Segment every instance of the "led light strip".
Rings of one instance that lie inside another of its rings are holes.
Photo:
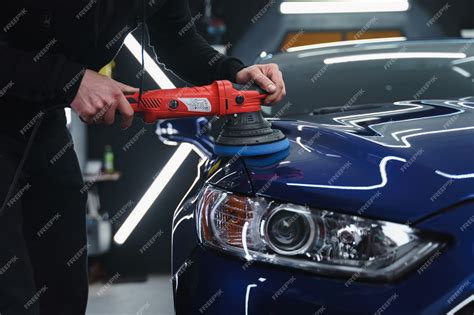
[[[123,244],[127,239],[161,193],[170,181],[179,168],[188,156],[193,150],[193,146],[184,142],[177,149],[147,190],[141,199],[114,236],[114,241],[118,244]]]
[[[293,1],[282,2],[280,6],[280,12],[283,14],[316,14],[339,13],[355,13],[378,12],[398,12],[407,11],[409,8],[409,4],[408,0],[362,0],[356,1],[346,0],[344,1],[307,1],[303,2]]]

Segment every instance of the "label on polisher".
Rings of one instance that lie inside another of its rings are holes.
[[[178,100],[184,103],[188,109],[189,111],[196,112],[211,112],[211,105],[208,99],[206,98],[178,98]]]

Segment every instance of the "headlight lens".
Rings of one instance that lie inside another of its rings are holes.
[[[260,197],[249,197],[241,196],[208,186],[201,193],[198,209],[197,226],[200,239],[202,243],[247,259],[260,261],[308,270],[327,275],[344,275],[357,274],[357,277],[377,279],[393,279],[425,258],[431,253],[442,246],[440,242],[423,237],[419,231],[406,225],[374,220],[322,210],[317,210],[294,204],[283,204]]]

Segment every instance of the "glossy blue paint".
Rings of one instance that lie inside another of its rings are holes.
[[[312,118],[313,121],[273,121],[274,127],[284,131],[292,144],[290,156],[274,168],[263,170],[247,165],[254,190],[259,191],[272,178],[272,184],[261,194],[289,202],[302,203],[318,209],[329,209],[356,215],[362,208],[365,216],[403,223],[407,221],[414,222],[456,202],[472,197],[474,180],[474,102],[446,101],[408,102],[378,107],[355,114],[341,113]],[[363,207],[370,198],[374,201],[369,207]]]
[[[323,276],[261,263],[248,263],[204,247],[196,239],[196,223],[193,219],[195,203],[181,209],[174,223],[173,241],[175,282],[174,289],[177,314],[195,314],[213,297],[214,303],[204,308],[207,314],[245,314],[246,307],[249,314],[288,314],[296,309],[299,313],[313,314],[324,308],[324,314],[363,314],[374,313],[388,300],[393,301],[383,314],[440,314],[447,311],[474,291],[474,224],[461,228],[474,214],[474,163],[474,124],[474,101],[439,101],[408,102],[362,110],[354,114],[338,113],[302,120],[285,120],[273,121],[274,127],[282,130],[289,138],[291,145],[289,152],[275,156],[214,160],[207,169],[219,162],[219,167],[206,181],[225,189],[251,195],[259,191],[271,179],[272,183],[262,194],[266,197],[359,215],[404,223],[411,222],[414,227],[448,236],[454,241],[434,257],[427,267],[418,269],[391,283],[350,282],[346,279],[327,278]],[[361,213],[357,213],[368,199],[378,191],[381,195]],[[462,285],[465,289],[451,303],[447,302]],[[289,288],[280,296],[274,295],[286,282]]]
[[[352,106],[347,110],[338,109],[317,115],[303,114],[272,121],[273,127],[281,130],[289,139],[290,147],[287,152],[259,157],[212,157],[201,174],[200,182],[191,192],[192,200],[178,209],[173,222],[173,284],[177,314],[272,314],[276,315],[297,314],[374,314],[388,303],[381,315],[420,314],[425,315],[444,314],[474,293],[474,97],[460,99],[440,100],[422,100],[362,106]],[[205,182],[239,194],[252,196],[258,194],[272,199],[306,205],[316,209],[327,209],[343,213],[407,224],[424,231],[441,235],[448,243],[442,250],[431,255],[425,262],[394,281],[382,283],[337,278],[269,264],[245,261],[206,247],[199,242],[196,229],[199,225],[194,216],[199,190]],[[296,56],[284,54],[281,58],[291,61]],[[399,51],[399,46],[393,46],[393,51]]]

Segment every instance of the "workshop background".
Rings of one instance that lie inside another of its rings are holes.
[[[121,130],[118,123],[110,127],[98,125],[84,125],[73,113],[70,126],[86,181],[86,187],[89,195],[88,216],[91,288],[88,310],[88,315],[111,314],[173,314],[170,267],[171,247],[171,224],[174,211],[196,176],[196,167],[199,157],[192,153],[181,165],[174,165],[177,170],[162,191],[149,192],[147,196],[151,205],[135,228],[129,227],[126,231],[126,240],[114,241],[114,237],[167,163],[173,163],[172,157],[177,147],[166,145],[157,137],[155,124],[146,125],[140,119],[135,119],[133,127],[125,131]],[[224,53],[236,56],[251,65],[258,57],[303,45],[360,39],[392,37],[403,37],[413,39],[474,37],[473,0],[409,0],[409,9],[401,12],[283,14],[280,0],[242,0],[238,1],[206,0],[191,2],[193,21],[200,33],[212,44]],[[129,85],[139,86],[142,75],[145,89],[154,89],[161,85],[150,72],[141,73],[138,59],[140,47],[132,40],[127,42],[113,62],[103,69],[103,73]],[[162,67],[172,84],[183,86],[187,84]],[[140,41],[141,29],[130,35]],[[146,51],[153,56],[153,49],[146,46]]]

